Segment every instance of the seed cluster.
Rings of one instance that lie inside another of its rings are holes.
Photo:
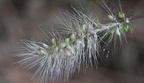
[[[36,67],[37,69],[33,77],[37,75],[39,75],[41,79],[40,80],[41,83],[47,82],[48,79],[54,80],[61,79],[68,80],[76,71],[77,70],[79,71],[81,67],[82,66],[86,68],[90,65],[91,66],[97,65],[98,61],[97,61],[99,54],[100,56],[99,52],[101,49],[100,42],[104,40],[103,39],[108,37],[109,41],[113,41],[111,40],[116,37],[120,38],[122,36],[126,34],[124,33],[130,30],[129,24],[129,20],[122,11],[117,14],[117,17],[112,14],[106,16],[110,19],[110,22],[106,24],[103,24],[98,21],[99,20],[95,21],[95,18],[91,18],[90,16],[83,13],[75,9],[73,10],[75,10],[77,14],[67,14],[66,18],[71,20],[68,20],[62,21],[63,26],[67,28],[67,33],[68,31],[69,36],[65,38],[59,37],[55,38],[55,37],[50,40],[51,41],[46,44],[41,42],[31,41],[25,41],[24,43],[23,50],[25,50],[21,53],[19,54],[25,57],[21,60],[16,63],[18,63],[22,65],[27,65],[24,67],[28,69],[26,70],[29,70]]]

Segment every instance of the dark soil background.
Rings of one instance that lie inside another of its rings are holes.
[[[70,5],[72,4],[76,6],[78,6],[79,2],[87,4],[88,0],[76,0],[0,0],[0,83],[38,83],[38,76],[35,80],[31,80],[32,74],[33,76],[33,71],[25,73],[23,69],[18,67],[18,65],[13,65],[14,62],[17,61],[17,58],[14,58],[13,55],[18,46],[17,42],[22,39],[29,39],[33,38],[36,40],[41,41],[45,41],[45,35],[41,33],[41,32],[38,27],[39,24],[44,25],[45,28],[48,29],[47,23],[49,23],[55,18],[51,17],[51,12],[56,13],[58,12],[58,8],[67,10],[71,9]],[[144,83],[144,19],[139,19],[133,22],[133,26],[135,34],[134,37],[130,38],[129,42],[123,50],[114,55],[108,60],[105,61],[105,65],[103,67],[103,65],[98,69],[88,69],[87,72],[80,72],[79,74],[75,74],[69,81],[70,82],[63,82],[61,81],[57,83]],[[143,15],[144,13],[144,0],[120,0],[126,2],[122,3],[125,5],[128,11],[132,12],[133,16],[138,15]],[[91,1],[95,2],[95,0]]]

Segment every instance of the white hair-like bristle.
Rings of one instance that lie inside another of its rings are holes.
[[[87,68],[90,64],[92,67],[97,64],[98,61],[97,61],[101,47],[100,43],[104,38],[108,37],[110,37],[106,39],[110,39],[107,41],[112,41],[111,38],[115,38],[115,36],[119,38],[125,34],[129,29],[128,27],[129,21],[124,12],[120,11],[118,19],[122,19],[121,23],[117,20],[117,16],[115,16],[115,13],[113,13],[103,0],[98,2],[103,4],[101,6],[107,9],[107,18],[111,21],[105,24],[103,24],[98,20],[102,18],[90,18],[93,17],[97,17],[91,15],[97,15],[95,14],[91,14],[89,15],[82,12],[78,10],[73,7],[73,9],[75,12],[75,14],[71,13],[62,13],[61,11],[63,19],[60,19],[60,22],[63,27],[60,33],[66,33],[70,36],[62,37],[61,35],[61,39],[58,35],[57,38],[52,38],[50,42],[46,43],[33,41],[24,41],[23,50],[25,50],[21,53],[19,54],[23,56],[23,59],[17,62],[21,65],[25,65],[24,69],[26,67],[28,71],[29,70],[36,67],[37,68],[33,77],[39,75],[41,79],[40,80],[41,83],[45,83],[48,79],[55,80],[62,79],[67,80],[77,71],[75,70],[80,70],[81,66],[82,65]],[[52,33],[54,35],[56,36],[56,34]]]

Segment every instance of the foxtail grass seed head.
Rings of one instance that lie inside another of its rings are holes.
[[[104,23],[100,22],[101,18],[97,17],[98,18],[90,18],[92,17],[96,15],[97,14],[91,14],[90,10],[88,15],[80,11],[73,7],[73,9],[75,13],[71,13],[67,12],[68,13],[63,13],[61,12],[63,19],[60,19],[61,25],[63,25],[62,32],[63,33],[67,33],[68,36],[63,37],[63,35],[59,36],[52,32],[53,33],[50,33],[54,35],[52,39],[48,42],[47,43],[32,41],[24,41],[23,43],[24,45],[22,46],[23,50],[23,52],[19,54],[22,55],[23,59],[17,62],[25,67],[23,68],[27,68],[27,71],[34,68],[37,68],[33,77],[38,76],[36,75],[40,76],[40,83],[46,83],[48,79],[52,80],[56,80],[60,79],[69,80],[69,79],[77,70],[79,71],[82,65],[85,68],[89,67],[89,64],[92,68],[93,67],[98,64],[98,57],[100,57],[100,53],[101,47],[100,42],[103,42],[103,38],[107,38],[110,43],[115,38],[120,38],[126,35],[124,34],[130,30],[131,30],[130,25],[130,21],[126,14],[123,12],[121,8],[120,7],[120,11],[117,11],[117,13],[113,12],[104,1],[105,0],[100,0],[98,1],[107,12],[107,17],[110,21],[108,23]]]

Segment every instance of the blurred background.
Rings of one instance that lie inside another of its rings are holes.
[[[75,7],[79,6],[79,2],[80,3],[87,5],[90,1],[90,0],[0,0],[0,83],[38,83],[38,76],[35,80],[31,80],[33,73],[34,72],[30,72],[24,73],[24,70],[16,65],[11,64],[18,60],[12,56],[17,48],[17,42],[22,39],[29,39],[33,38],[36,40],[41,41],[45,41],[45,35],[39,30],[38,26],[41,25],[47,29],[49,29],[47,25],[49,23],[55,18],[53,16],[52,18],[52,13],[59,13],[58,9],[71,10],[71,5],[75,6]],[[70,80],[69,82],[64,82],[67,83],[144,83],[144,19],[140,19],[136,20],[132,23],[134,31],[134,35],[131,35],[134,37],[129,38],[129,42],[126,46],[126,47],[114,55],[113,55],[104,62],[99,69],[88,69],[88,71],[84,73],[85,72],[80,72],[79,74],[75,74]],[[124,1],[123,4],[127,10],[127,11],[132,12],[132,16],[143,15],[144,13],[144,5],[143,7],[144,1],[142,0],[122,0],[120,1]],[[91,0],[92,1],[96,4],[96,0]],[[57,82],[60,83],[64,83],[61,81]],[[109,2],[109,0],[105,1]],[[86,5],[85,8],[87,7]]]

